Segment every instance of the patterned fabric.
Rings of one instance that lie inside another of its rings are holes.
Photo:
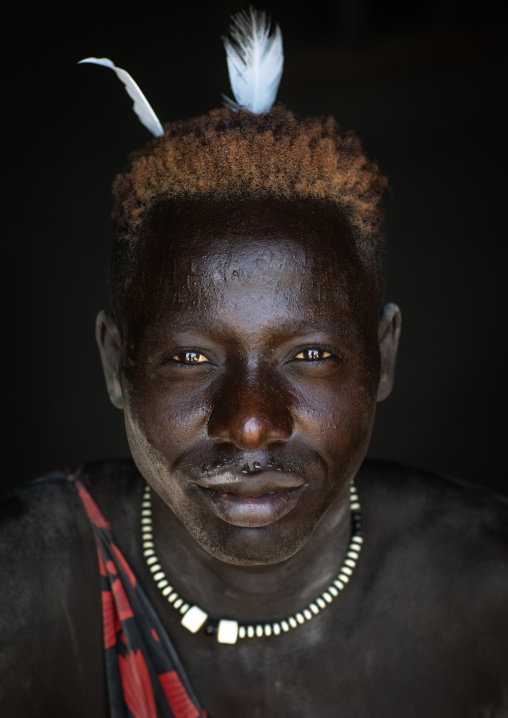
[[[76,488],[90,522],[96,543],[101,579],[104,647],[111,718],[206,718],[207,714],[200,706],[176,652],[160,621],[124,557],[115,542],[110,525],[87,490],[79,475],[69,477]]]

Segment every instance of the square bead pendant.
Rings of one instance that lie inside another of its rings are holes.
[[[181,624],[191,632],[196,633],[204,624],[208,616],[203,610],[195,605],[188,609],[181,620]]]
[[[221,619],[218,624],[217,641],[220,643],[230,644],[234,644],[237,642],[239,626],[237,621],[233,620]]]

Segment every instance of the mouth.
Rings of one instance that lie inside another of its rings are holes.
[[[220,518],[230,524],[240,527],[255,528],[265,526],[278,521],[295,507],[308,485],[290,474],[264,472],[248,478],[227,473],[209,480],[205,479],[194,485],[210,509]]]

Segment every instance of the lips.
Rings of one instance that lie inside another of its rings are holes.
[[[227,472],[219,476],[204,478],[194,485],[207,505],[219,518],[232,525],[253,528],[265,526],[279,520],[293,509],[308,486],[292,474],[273,472],[259,473],[249,477]]]

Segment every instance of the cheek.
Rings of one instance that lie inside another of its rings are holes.
[[[363,459],[368,446],[373,423],[376,405],[376,393],[373,384],[353,373],[340,378],[320,390],[314,382],[312,390],[302,387],[294,394],[295,404],[296,427],[305,435],[328,465],[333,476],[343,472],[350,478],[351,472],[356,472]]]
[[[206,435],[206,425],[210,410],[209,392],[202,389],[190,390],[187,384],[184,392],[178,382],[168,382],[159,377],[145,377],[133,372],[124,376],[123,388],[125,400],[125,418],[127,432],[132,451],[136,450],[146,452],[147,447],[164,457],[169,466],[191,445]]]

